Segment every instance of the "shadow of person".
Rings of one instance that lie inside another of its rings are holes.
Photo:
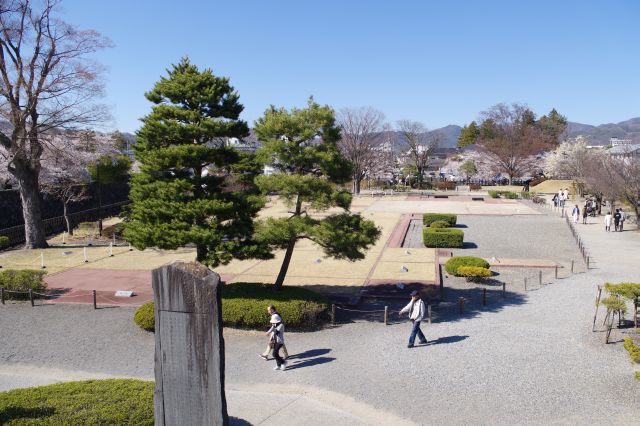
[[[447,344],[459,342],[468,338],[469,336],[466,335],[462,336],[458,335],[455,335],[451,336],[441,337],[435,340],[428,341],[428,345]]]
[[[323,364],[334,361],[337,358],[329,357],[318,357],[303,361],[287,366],[287,370],[291,370],[301,368],[310,367],[316,365]]]
[[[288,359],[302,359],[320,356],[321,355],[325,355],[332,351],[330,350],[332,349],[313,349],[303,352],[291,355],[289,355]]]
[[[251,426],[251,423],[243,419],[231,416],[229,416],[229,425],[232,426]]]

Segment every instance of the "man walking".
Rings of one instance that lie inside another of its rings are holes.
[[[415,338],[418,336],[420,344],[426,344],[427,340],[420,328],[420,323],[424,317],[425,313],[425,305],[419,296],[418,291],[411,291],[411,301],[398,313],[401,315],[408,312],[409,313],[409,317],[413,324],[411,333],[409,339],[408,348],[414,347]]]
[[[620,215],[619,230],[621,232],[623,231],[623,227],[626,215],[624,213],[622,208],[620,208],[619,211]]]
[[[620,217],[621,217],[619,209],[616,209],[614,215],[613,214],[614,223],[614,227],[616,232],[619,231],[620,221]]]

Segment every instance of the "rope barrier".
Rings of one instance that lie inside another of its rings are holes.
[[[383,308],[383,310],[358,310],[346,308],[341,307],[336,305],[336,309],[340,309],[346,311],[352,312],[367,313],[383,313],[385,312]]]

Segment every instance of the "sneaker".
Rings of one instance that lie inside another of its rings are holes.
[[[281,370],[280,366],[277,366],[272,369],[274,370]]]
[[[265,360],[268,360],[268,357],[262,354],[259,354],[259,357]]]
[[[280,370],[282,371],[286,370],[286,363],[284,363],[280,366]]]
[[[418,343],[423,344],[427,344],[428,342],[426,339],[425,341],[421,341]]]
[[[407,348],[412,348],[415,346],[413,344],[409,344],[408,343]]]

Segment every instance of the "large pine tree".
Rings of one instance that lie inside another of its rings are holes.
[[[335,123],[334,110],[327,106],[320,106],[310,98],[307,108],[287,110],[271,107],[256,123],[254,129],[263,144],[258,153],[259,159],[275,168],[277,172],[269,176],[256,177],[257,186],[265,193],[277,193],[292,209],[290,217],[281,218],[269,218],[261,222],[257,230],[257,238],[266,243],[273,249],[285,249],[285,256],[275,283],[275,289],[280,288],[284,282],[296,242],[301,239],[309,239],[321,247],[327,256],[353,261],[364,258],[366,250],[379,238],[380,232],[374,223],[350,212],[351,194],[337,187],[351,179],[351,165],[342,155],[337,144],[341,134]],[[336,207],[344,210],[339,213],[333,213],[321,218],[309,214],[314,211],[324,211]]]
[[[168,70],[168,76],[162,78],[145,97],[154,104],[151,113],[142,119],[143,125],[136,135],[135,155],[140,164],[140,172],[133,175],[130,196],[132,202],[125,229],[125,237],[137,248],[157,247],[163,249],[175,249],[192,243],[197,247],[197,261],[211,266],[228,263],[233,258],[269,257],[269,253],[253,241],[253,220],[265,201],[253,184],[253,177],[256,170],[248,159],[226,145],[226,137],[242,137],[248,133],[247,124],[238,118],[243,109],[237,94],[227,78],[215,76],[210,69],[201,71],[186,58]]]

